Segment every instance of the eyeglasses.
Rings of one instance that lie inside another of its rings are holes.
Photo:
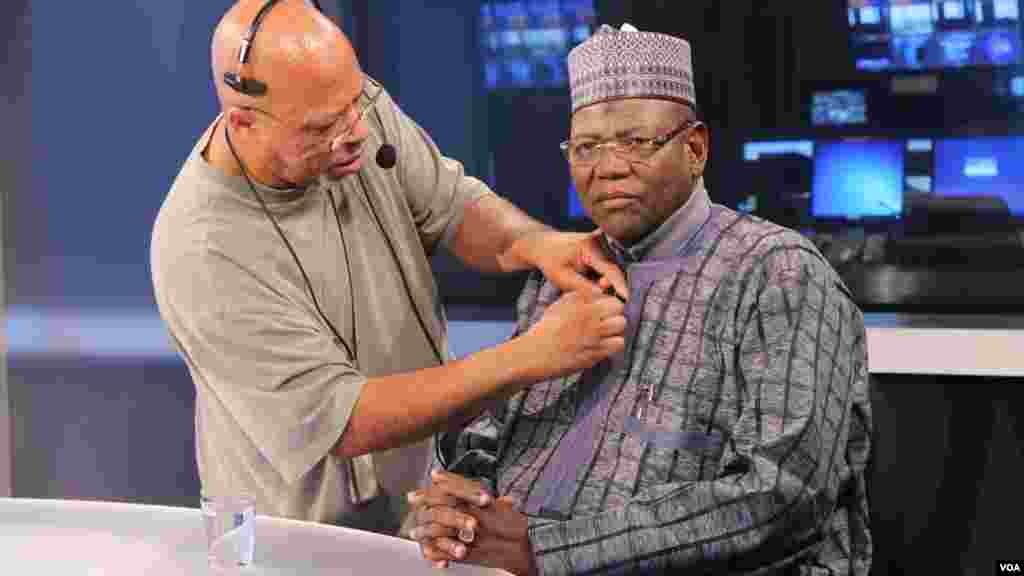
[[[383,86],[365,75],[365,80],[376,87],[376,91],[372,97],[366,97],[367,90],[365,84],[361,93],[366,98],[366,102],[361,107],[353,120],[344,124],[341,129],[337,129],[338,121],[327,126],[308,128],[302,128],[298,130],[308,137],[317,140],[315,147],[321,147],[332,150],[353,131],[376,101],[384,92]],[[241,109],[258,112],[282,124],[289,124],[285,120],[263,109],[249,106],[240,106]],[[352,107],[338,120],[340,121],[352,117]]]
[[[695,120],[689,120],[673,130],[661,136],[651,138],[625,137],[601,141],[592,140],[580,141],[567,140],[561,143],[560,147],[568,162],[578,166],[588,166],[596,164],[601,159],[601,151],[606,149],[629,162],[643,162],[650,159],[662,148],[677,136],[687,130],[702,124]]]
[[[360,109],[354,121],[349,123],[335,136],[330,141],[330,149],[333,150],[337,143],[345,139],[363,119],[368,111],[374,105],[376,101],[384,92],[383,86],[366,76],[366,81],[376,86],[376,91],[374,95],[368,98],[366,102]],[[364,84],[363,94],[366,94],[366,89]]]

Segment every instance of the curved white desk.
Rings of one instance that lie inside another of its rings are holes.
[[[1024,376],[1024,316],[898,314],[894,313],[865,313],[870,373],[876,374],[896,374],[1019,377]],[[485,345],[493,345],[511,336],[515,322],[500,322],[450,322],[452,349],[461,357]]]
[[[868,336],[869,368],[872,373],[890,373],[991,376],[1024,376],[1024,317],[896,314],[884,313],[865,313]],[[51,312],[22,307],[8,312],[10,355],[29,357],[63,357],[176,359],[159,316],[152,311]],[[513,333],[515,324],[512,320],[470,321],[449,321],[449,346],[456,357],[463,357],[480,349],[504,341]]]
[[[42,574],[124,576],[204,575],[208,573],[203,520],[198,509],[101,502],[0,498],[0,553],[4,574]],[[362,574],[436,575],[442,573],[421,557],[417,545],[413,542],[373,533],[319,524],[261,516],[257,516],[254,565],[243,570],[241,574],[304,576]],[[453,563],[445,573],[455,575],[494,575],[506,572]]]
[[[870,373],[1007,377],[1024,376],[1024,317],[1013,316],[942,315],[885,314],[869,313],[865,315]]]

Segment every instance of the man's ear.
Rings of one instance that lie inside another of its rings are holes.
[[[243,108],[233,107],[226,112],[226,120],[231,127],[236,130],[244,130],[250,128],[254,122],[254,112]]]
[[[710,141],[709,142],[710,135],[707,127],[704,123],[700,123],[689,132],[687,143],[687,152],[691,166],[695,176],[699,176],[703,174],[707,160]]]

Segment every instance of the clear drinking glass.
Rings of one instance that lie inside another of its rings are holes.
[[[254,557],[255,534],[255,502],[253,498],[244,495],[224,496],[212,496],[204,494],[201,499],[201,508],[204,519],[209,565],[214,572],[229,572],[250,565]]]

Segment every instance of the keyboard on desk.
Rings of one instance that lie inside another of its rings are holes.
[[[1024,311],[1024,267],[986,264],[947,264],[913,267],[882,263],[848,268],[841,276],[863,309],[898,309],[934,312],[1004,313]]]
[[[1019,266],[1024,266],[1024,248],[1021,237],[1015,230],[1007,233],[956,235],[932,235],[891,237],[886,241],[884,263],[905,267],[967,267],[997,270]]]

